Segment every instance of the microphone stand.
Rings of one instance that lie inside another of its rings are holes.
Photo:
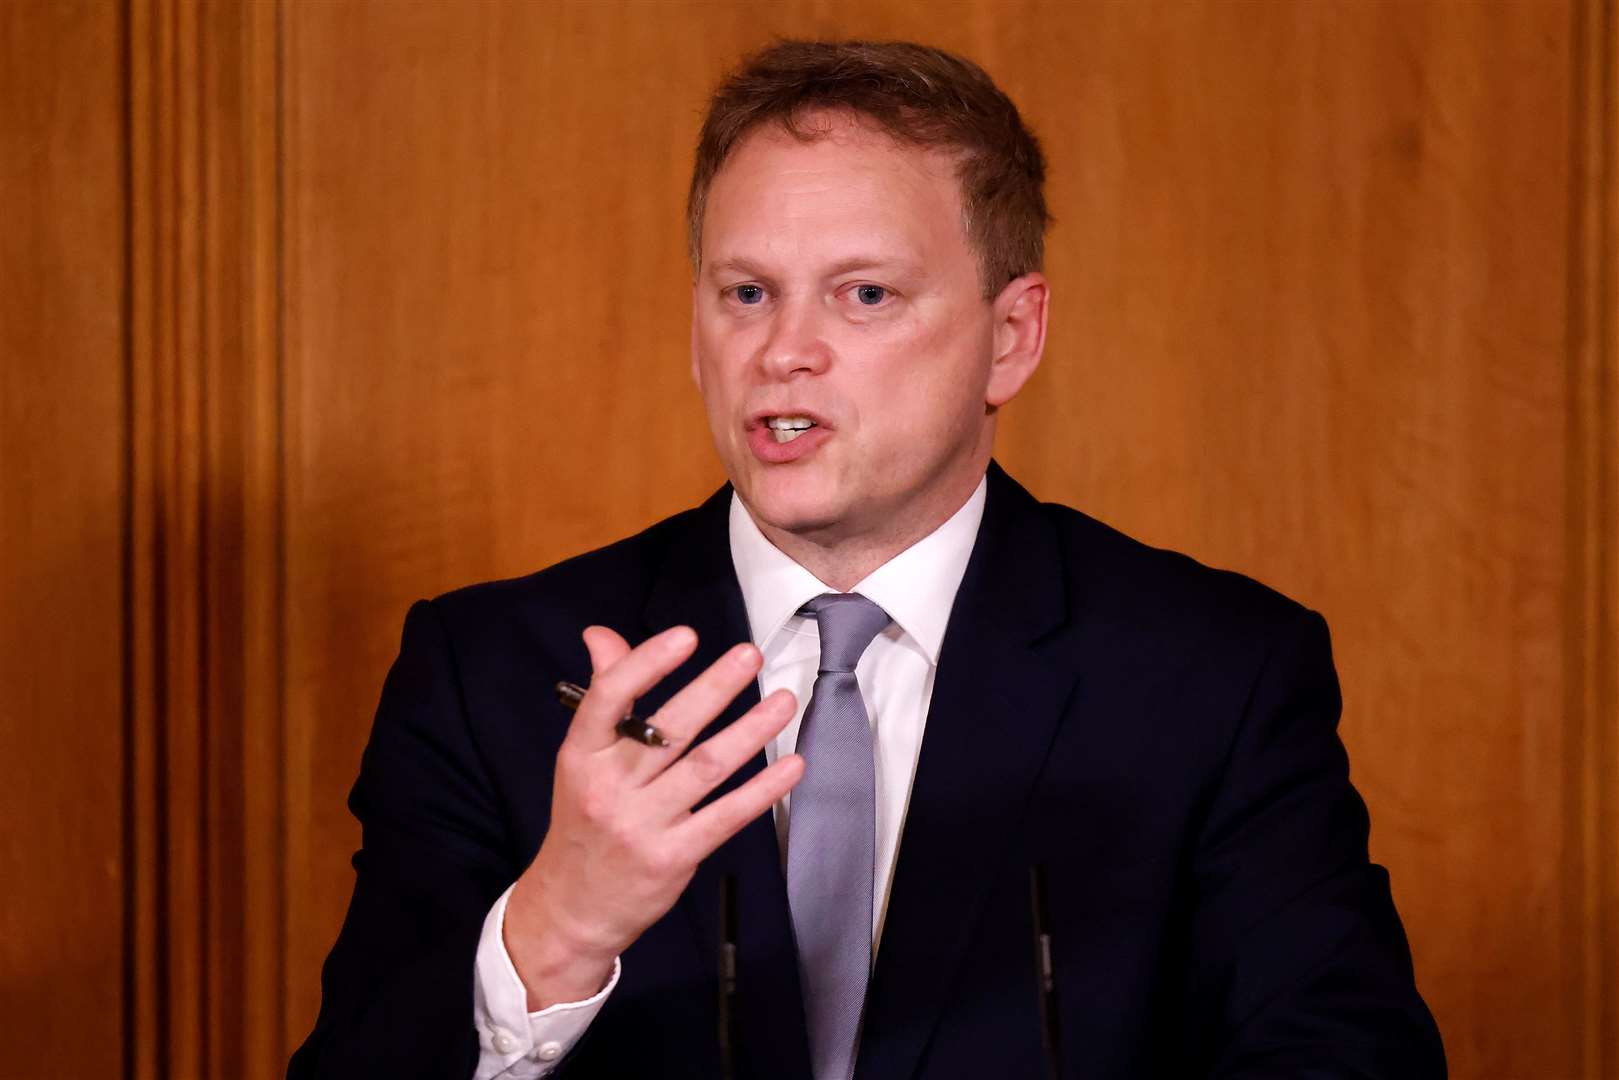
[[[1050,1080],[1061,1080],[1062,1074],[1057,995],[1052,954],[1052,941],[1044,865],[1035,864],[1030,867],[1030,890],[1034,934],[1033,939],[1038,1007],[1044,1055]],[[718,1004],[717,1033],[721,1059],[721,1080],[735,1080],[735,1066],[733,1038],[736,990],[737,923],[736,878],[727,874],[721,881]]]
[[[1061,1080],[1062,1075],[1056,987],[1054,973],[1045,869],[1038,863],[1030,867],[1030,887],[1033,918],[1035,966],[1043,1048],[1051,1080]]]
[[[728,874],[721,881],[720,920],[721,931],[718,960],[719,982],[718,1023],[718,1037],[721,1059],[721,1080],[734,1080],[735,1072],[733,1037],[736,983],[737,930],[736,877]]]

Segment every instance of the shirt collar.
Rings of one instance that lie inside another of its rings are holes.
[[[949,615],[979,531],[986,498],[986,481],[982,479],[964,505],[932,532],[879,567],[851,589],[881,606],[901,629],[912,637],[936,666]],[[741,588],[754,643],[762,649],[811,598],[834,590],[777,548],[763,535],[733,490],[729,511],[729,538],[732,561]]]

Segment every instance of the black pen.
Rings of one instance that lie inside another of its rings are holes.
[[[663,748],[673,745],[656,726],[628,711],[616,724],[615,729],[620,736],[648,746]],[[561,703],[571,711],[576,711],[586,694],[586,689],[570,682],[561,681],[556,684],[555,689]]]

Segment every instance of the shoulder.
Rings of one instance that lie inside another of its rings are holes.
[[[1150,545],[1079,511],[1055,503],[1039,503],[1038,510],[1053,530],[1064,571],[1070,611],[1127,637],[1172,638],[1187,648],[1204,647],[1223,651],[1246,644],[1263,648],[1280,634],[1298,633],[1321,624],[1321,617],[1288,596],[1246,574],[1207,565],[1187,554]]]
[[[589,624],[607,625],[626,633],[638,624],[650,590],[674,547],[690,536],[705,508],[699,507],[669,517],[634,535],[523,576],[468,585],[437,596],[429,602],[457,650],[480,656],[501,652],[515,644],[525,650],[559,648],[571,651],[577,646],[579,632]]]
[[[1329,732],[1336,723],[1337,684],[1328,629],[1322,616],[1249,575],[1209,566],[1183,553],[1149,545],[1070,508],[1041,504],[1039,512],[1049,522],[1061,553],[1069,621],[1061,644],[1053,645],[1087,677],[1091,702],[1136,719],[1136,736],[1153,746],[1176,745],[1185,760],[1210,764],[1224,760],[1267,684],[1277,696],[1305,688],[1323,707],[1303,714],[1300,722],[1320,721]]]

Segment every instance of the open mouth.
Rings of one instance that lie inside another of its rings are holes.
[[[797,439],[807,431],[817,426],[814,420],[806,417],[782,416],[766,418],[765,423],[776,443],[786,443]]]

